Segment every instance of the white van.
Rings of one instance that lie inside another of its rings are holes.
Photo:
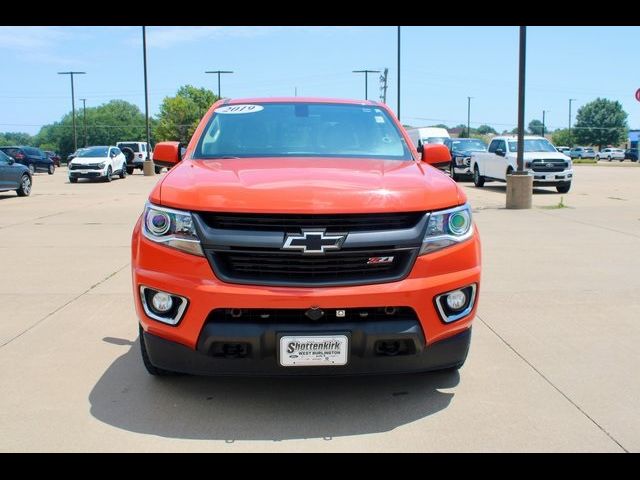
[[[421,127],[417,128],[406,129],[415,147],[420,151],[423,144],[444,144],[446,139],[451,138],[447,130],[447,129],[439,127]]]

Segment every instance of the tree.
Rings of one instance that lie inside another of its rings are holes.
[[[484,135],[493,134],[493,135],[497,134],[497,131],[492,127],[488,125],[484,124],[479,126],[476,130],[477,134]]]
[[[154,133],[158,141],[172,140],[187,143],[193,134],[200,120],[211,106],[218,98],[212,91],[204,88],[197,88],[190,85],[186,85],[179,88],[176,96],[172,97],[165,97],[160,108],[160,112]]]
[[[618,145],[624,142],[627,137],[628,131],[627,119],[628,115],[623,109],[620,102],[601,98],[597,99],[583,106],[578,110],[576,118],[575,126],[572,130],[572,135],[576,143],[588,145],[597,145],[601,150],[603,146],[612,145]]]
[[[554,131],[551,137],[552,143],[557,146],[567,146],[572,147],[571,139],[568,129],[559,129]]]
[[[543,124],[540,120],[536,119],[534,119],[529,122],[528,127],[529,132],[533,135],[535,135],[542,136]]]
[[[0,134],[0,145],[8,146],[9,145],[29,145],[33,142],[33,137],[27,133],[21,132],[4,132]]]
[[[105,104],[86,109],[87,125],[87,145],[114,145],[119,141],[145,141],[146,135],[145,116],[137,106],[123,100],[113,100]],[[73,152],[74,148],[72,117],[72,113],[68,113],[59,121],[42,127],[38,133],[33,139],[33,144],[41,147],[45,146],[60,153],[64,157]],[[76,120],[78,147],[84,146],[84,133],[83,116],[78,116]]]
[[[437,125],[433,125],[433,127],[437,127],[442,128],[449,130],[449,127],[447,125],[443,124],[435,124]]]

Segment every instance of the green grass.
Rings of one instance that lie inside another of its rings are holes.
[[[596,164],[598,163],[596,159],[580,159],[576,158],[572,160],[573,164]]]
[[[573,208],[564,204],[563,197],[561,196],[559,203],[555,205],[544,206],[540,206],[539,208],[546,209],[556,209],[569,208]]]

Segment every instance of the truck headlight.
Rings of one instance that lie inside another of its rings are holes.
[[[420,251],[420,255],[428,253],[459,243],[468,239],[473,235],[473,226],[470,206],[466,204],[461,206],[441,211],[432,212],[429,217],[427,229]]]
[[[102,162],[97,165],[98,169],[102,169],[104,168],[106,164],[105,162]]]
[[[147,203],[143,215],[143,233],[146,238],[154,242],[163,244],[169,247],[177,249],[195,255],[204,256],[200,241],[194,226],[192,215],[188,212],[166,208]]]

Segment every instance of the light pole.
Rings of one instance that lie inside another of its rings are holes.
[[[474,98],[469,96],[467,97],[468,101],[468,112],[467,131],[467,138],[470,138],[470,109],[471,99]]]
[[[84,98],[80,99],[83,103],[83,121],[84,141],[84,147],[87,147],[87,135],[86,114],[86,100],[87,99]]]
[[[506,209],[530,209],[532,206],[532,197],[533,177],[528,172],[524,170],[524,133],[525,111],[525,90],[526,56],[526,26],[520,26],[519,35],[519,71],[518,94],[518,124],[517,147],[517,171],[507,175]]]
[[[205,73],[210,74],[217,74],[218,92],[218,97],[222,99],[221,92],[221,74],[232,74],[235,72],[231,71],[217,70],[215,71],[205,71]]]
[[[353,73],[364,73],[365,79],[365,100],[368,100],[368,74],[371,73],[379,73],[382,71],[376,70],[370,70],[364,69],[366,70],[354,70]]]
[[[145,112],[147,152],[151,150],[150,139],[149,111],[148,92],[147,63],[146,38],[146,26],[142,26],[143,52],[143,64],[144,80],[145,102]],[[150,176],[154,175],[155,171],[153,163],[151,160],[151,155],[148,153],[143,165],[143,174],[146,176]]]
[[[542,137],[546,136],[545,135],[545,116],[547,111],[545,110],[543,110],[542,121]]]
[[[401,47],[401,27],[397,25],[397,117],[400,122],[400,94],[401,90],[400,85],[400,76],[401,70],[400,65],[401,65],[400,61]]]
[[[568,126],[570,143],[574,142],[573,141],[571,131],[571,123],[572,115],[571,117],[572,106],[572,102],[578,100],[576,99],[569,99],[569,115]],[[574,145],[569,145],[569,147],[572,147]]]
[[[76,126],[75,109],[74,86],[74,75],[79,75],[86,74],[86,72],[72,71],[67,72],[58,72],[58,74],[63,75],[70,75],[71,85],[72,109],[73,134],[74,140],[74,151],[77,150],[77,137]]]

